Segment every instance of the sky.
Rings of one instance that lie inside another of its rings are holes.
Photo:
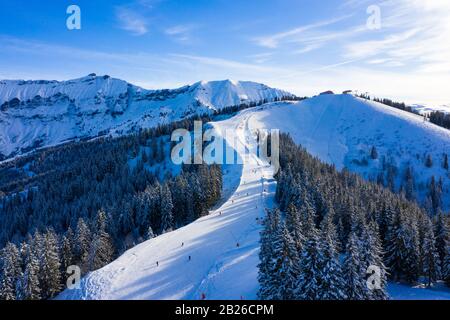
[[[227,79],[257,81],[303,96],[310,96],[326,90],[342,91],[350,89],[412,103],[437,105],[450,103],[450,0],[320,0],[70,0],[2,0],[0,4],[0,79],[43,79],[66,80],[81,77],[91,73],[107,74],[149,89],[177,87],[203,80],[220,80]],[[69,30],[66,20],[72,16],[66,11],[70,5],[77,5],[80,10],[81,29]]]

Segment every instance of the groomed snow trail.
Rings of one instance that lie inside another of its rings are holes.
[[[265,208],[272,207],[276,184],[273,178],[273,169],[266,163],[257,158],[255,148],[249,143],[250,129],[248,125],[252,112],[247,110],[228,120],[212,123],[214,127],[222,132],[229,130],[235,132],[240,142],[248,148],[248,159],[244,164],[224,165],[224,196],[227,200],[209,215],[175,231],[157,237],[132,248],[115,261],[103,268],[87,275],[82,280],[80,289],[66,290],[57,298],[62,299],[199,299],[255,299],[258,288],[257,278],[259,258],[259,234],[262,228],[261,222],[265,214]],[[241,160],[245,157],[244,148],[236,148]]]

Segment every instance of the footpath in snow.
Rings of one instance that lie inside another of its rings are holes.
[[[249,149],[248,160],[242,165],[224,165],[224,196],[227,200],[209,215],[173,232],[167,233],[145,242],[131,249],[109,265],[82,278],[81,289],[65,290],[58,298],[63,299],[188,299],[192,300],[203,299],[256,299],[258,287],[257,277],[259,258],[259,234],[262,228],[261,222],[265,215],[265,208],[272,207],[276,184],[273,178],[273,171],[271,166],[256,157],[256,151],[248,143],[250,132],[248,124],[252,114],[249,110],[227,120],[211,124],[222,132],[227,129],[235,132],[241,142]],[[244,151],[239,149],[239,157],[244,157]]]

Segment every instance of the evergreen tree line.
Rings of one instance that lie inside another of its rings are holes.
[[[220,165],[184,165],[177,169],[178,174],[172,175],[171,170],[167,165],[170,149],[169,137],[159,135],[168,131],[175,124],[171,124],[117,139],[99,139],[95,141],[76,143],[38,152],[24,160],[19,158],[13,165],[5,164],[0,173],[23,172],[15,177],[11,174],[1,175],[3,195],[0,200],[0,248],[3,248],[0,260],[0,298],[9,299],[34,298],[38,296],[22,294],[19,287],[26,277],[36,276],[39,280],[40,298],[45,299],[54,296],[59,290],[47,291],[46,268],[42,267],[45,254],[45,246],[36,244],[48,236],[53,239],[50,253],[59,262],[56,274],[58,288],[62,290],[67,266],[73,264],[80,266],[83,273],[100,268],[131,247],[154,236],[180,227],[208,213],[208,209],[221,197],[222,174]],[[100,229],[98,221],[99,212],[103,212],[104,218]],[[176,124],[190,126],[194,119]],[[12,261],[16,267],[11,269]],[[27,246],[35,249],[26,250]]]
[[[405,196],[407,200],[419,202],[421,192],[425,188],[424,199],[421,203],[430,215],[438,215],[442,211],[443,205],[444,180],[440,176],[438,180],[433,174],[427,184],[417,184],[412,166],[408,164],[402,168],[398,167],[393,157],[386,155],[379,156],[376,147],[373,146],[370,151],[370,160],[380,159],[381,164],[380,169],[377,175],[369,177],[369,180],[375,181],[395,193],[401,193]],[[433,159],[430,154],[416,155],[417,159],[423,159],[424,169],[436,166],[441,166],[446,172],[449,169],[448,156],[445,152],[440,159]],[[358,163],[368,165],[366,158]],[[399,181],[396,186],[396,180]]]
[[[430,122],[431,122],[439,126],[443,127],[447,129],[450,129],[450,114],[445,113],[440,111],[433,111],[428,115]]]
[[[441,214],[432,217],[414,202],[408,201],[403,194],[396,194],[376,183],[365,181],[360,177],[345,170],[338,172],[333,165],[325,164],[294,143],[289,135],[281,134],[280,139],[280,170],[277,176],[276,200],[280,209],[268,212],[261,235],[259,274],[258,278],[260,285],[259,298],[267,300],[303,299],[310,300],[371,300],[388,299],[386,284],[388,280],[414,284],[424,278],[429,286],[442,279],[450,286],[450,222],[448,216]]]
[[[408,106],[403,102],[396,102],[389,99],[382,98],[375,98],[377,97],[372,98],[366,94],[359,94],[358,97],[377,102],[399,109],[405,111],[419,115],[422,115],[412,108],[413,107]],[[446,129],[450,129],[450,114],[445,113],[440,111],[433,111],[428,114],[424,117],[430,121],[430,122]]]

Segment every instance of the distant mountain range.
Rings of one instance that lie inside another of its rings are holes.
[[[175,89],[147,90],[131,84],[123,80],[92,74],[85,77],[66,81],[55,81],[39,80],[35,81],[13,80],[0,80],[0,160],[25,153],[39,148],[53,145],[68,141],[108,134],[117,135],[129,133],[139,129],[153,127],[161,123],[167,123],[197,114],[209,113],[230,106],[274,101],[295,96],[290,93],[253,82],[224,80],[225,81],[200,82]]]

